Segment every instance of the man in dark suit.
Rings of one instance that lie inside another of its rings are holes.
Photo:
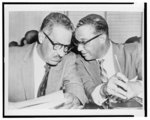
[[[109,32],[107,23],[103,17],[99,15],[94,14],[90,14],[80,20],[77,26],[75,33],[76,40],[74,40],[74,44],[78,46],[78,51],[80,51],[82,55],[82,57],[78,56],[77,65],[78,71],[79,73],[85,88],[86,93],[89,99],[95,103],[100,106],[106,102],[107,100],[112,98],[112,101],[116,102],[118,100],[128,100],[135,97],[139,97],[141,95],[142,91],[142,58],[141,45],[137,43],[125,44],[119,44],[112,42],[109,38]]]
[[[73,25],[67,16],[63,14],[59,13],[51,13],[45,17],[41,26],[38,36],[39,39],[38,42],[21,47],[11,48],[9,50],[9,67],[8,96],[9,102],[16,102],[23,101],[31,99],[52,93],[60,90],[64,90],[66,99],[69,100],[70,106],[71,107],[80,105],[80,103],[84,104],[87,100],[83,87],[82,83],[76,73],[75,63],[76,57],[74,53],[69,53],[70,49],[70,44],[72,36],[73,29]]]

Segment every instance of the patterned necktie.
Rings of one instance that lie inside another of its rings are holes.
[[[103,66],[104,60],[104,59],[101,60],[97,62],[99,62],[100,70],[101,79],[103,83],[106,83],[108,81],[107,72],[104,68]]]
[[[104,59],[103,59],[97,62],[99,62],[99,66],[100,66],[100,76],[101,76],[101,79],[103,83],[105,83],[108,82],[107,71],[104,69],[103,64],[104,64]],[[110,107],[109,107],[109,98],[102,104],[102,106],[104,109],[109,109]],[[110,96],[109,97],[110,97]]]
[[[45,67],[45,74],[39,87],[37,97],[44,96],[45,94],[46,89],[47,85],[48,75],[49,75],[50,67],[47,63],[44,67]]]

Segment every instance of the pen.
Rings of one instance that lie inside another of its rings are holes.
[[[65,104],[66,103],[62,103],[59,105],[54,107],[54,109],[58,109],[64,106]]]
[[[137,80],[138,76],[135,76],[134,78],[129,81],[132,81],[133,82]]]
[[[118,60],[116,55],[114,55],[116,60],[117,64],[118,67],[120,72],[122,73],[122,71]]]

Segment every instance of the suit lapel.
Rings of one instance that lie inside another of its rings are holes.
[[[113,51],[114,65],[116,72],[120,72],[124,73],[125,66],[124,65],[125,58],[123,57],[125,56],[123,50],[123,46],[122,46],[118,44],[116,44],[112,42]]]
[[[56,66],[55,67],[51,67],[50,72],[48,78],[46,92],[46,94],[49,94],[58,90],[59,90],[62,83],[62,75],[65,68],[66,67],[62,67],[62,62],[60,63]]]
[[[116,54],[113,54],[113,58],[115,71],[117,74],[117,72],[121,72],[123,71],[119,69],[122,67],[118,67],[121,65],[120,64],[118,60],[118,58]]]
[[[88,72],[89,70],[89,73],[94,81],[95,84],[99,84],[97,83],[101,82],[100,77],[100,72],[99,65],[96,60],[88,62],[84,63],[87,64],[85,66],[87,70]]]

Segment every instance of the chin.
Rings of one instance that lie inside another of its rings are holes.
[[[53,61],[48,61],[47,63],[51,65],[51,66],[55,66],[60,62]]]
[[[94,59],[90,56],[83,56],[85,60],[90,61]]]

